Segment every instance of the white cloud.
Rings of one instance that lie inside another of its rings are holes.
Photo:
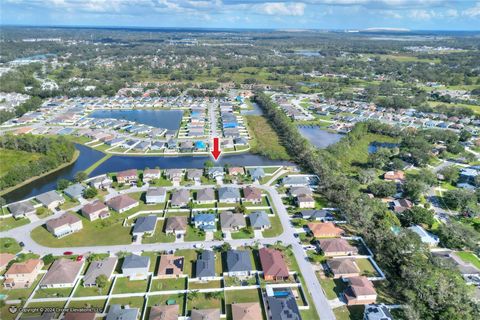
[[[414,9],[409,12],[409,16],[414,19],[419,20],[429,20],[435,16],[435,12],[421,9]]]
[[[303,3],[289,3],[275,2],[263,3],[265,4],[256,5],[254,9],[258,10],[262,13],[269,15],[294,16],[304,16],[305,4]]]
[[[479,17],[480,15],[480,2],[477,2],[475,6],[467,9],[462,12],[462,15],[469,17]]]
[[[451,17],[452,18],[458,17],[459,13],[458,14],[458,10],[454,9],[448,9],[445,13],[447,17]]]

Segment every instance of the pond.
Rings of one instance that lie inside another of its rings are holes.
[[[375,141],[371,143],[370,143],[368,147],[368,153],[374,153],[378,151],[378,149],[382,148],[393,149],[398,147],[399,145],[398,143],[394,143],[380,142]]]
[[[315,146],[319,148],[325,148],[340,141],[343,136],[342,134],[334,133],[328,131],[318,126],[312,125],[302,125],[298,127],[299,131],[302,135],[304,137],[308,140]]]
[[[158,128],[164,128],[170,130],[178,130],[180,126],[183,113],[181,110],[98,110],[91,113],[89,116],[95,118],[106,118],[121,119],[136,122]]]
[[[257,103],[253,102],[251,103],[253,108],[254,109],[246,110],[242,110],[241,113],[243,115],[263,115],[263,111]]]
[[[293,52],[297,55],[299,55],[309,57],[322,57],[322,54],[321,56],[320,52],[313,50],[297,50]]]

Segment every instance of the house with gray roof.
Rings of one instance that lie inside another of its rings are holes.
[[[223,167],[212,167],[208,169],[207,174],[209,178],[214,179],[223,178],[225,174],[224,169]]]
[[[105,175],[94,178],[87,183],[92,187],[96,188],[97,189],[105,189],[111,186],[112,182],[112,180],[107,176]]]
[[[197,182],[200,182],[203,175],[203,170],[201,169],[187,169],[187,179],[190,180]]]
[[[300,217],[304,219],[318,221],[324,222],[328,221],[332,221],[333,219],[332,211],[328,210],[320,210],[312,209],[310,210],[302,210],[299,214]]]
[[[185,189],[179,189],[181,190],[174,191],[172,195],[171,202],[171,206],[174,207],[186,207],[187,205],[190,201],[190,194],[189,190]]]
[[[241,213],[235,213],[228,211],[220,214],[220,223],[222,232],[234,232],[245,227],[246,227],[246,220],[243,214]]]
[[[64,194],[71,198],[77,200],[82,197],[85,187],[79,183],[75,183],[75,184],[69,186],[62,192],[66,193]]]
[[[133,255],[126,256],[122,265],[122,274],[126,276],[131,280],[143,280],[147,279],[149,274],[150,258],[147,256],[140,256],[135,254],[131,254]]]
[[[203,250],[198,256],[195,266],[195,277],[202,281],[211,280],[216,276],[215,269],[215,255],[213,251],[209,250]]]
[[[212,188],[203,188],[205,189],[199,189],[198,191],[197,189],[195,202],[199,204],[208,204],[215,203],[216,199],[215,194],[215,190]]]
[[[66,288],[74,286],[77,278],[80,274],[84,265],[84,261],[79,261],[61,258],[62,259],[55,260],[45,275],[40,282],[39,285],[40,288]]]
[[[46,192],[36,196],[35,199],[39,202],[45,207],[53,211],[56,208],[65,202],[65,199],[59,194],[56,191],[53,190]]]
[[[229,203],[235,203],[240,201],[241,197],[239,189],[234,187],[222,187],[218,189],[219,200],[220,202]]]
[[[286,288],[280,288],[283,292],[287,291],[289,293],[286,295],[271,295],[266,298],[268,306],[267,310],[268,310],[269,319],[282,320],[302,320],[295,298],[290,290]]]
[[[271,223],[269,218],[266,212],[264,211],[254,211],[256,212],[252,212],[249,216],[250,222],[250,224],[254,230],[262,230],[267,229],[271,227]]]
[[[143,237],[145,234],[152,235],[155,231],[157,220],[157,216],[155,215],[149,215],[147,216],[142,216],[138,218],[137,219],[133,228],[132,232],[133,236],[139,237]]]
[[[253,270],[250,257],[250,252],[242,250],[230,250],[226,252],[226,256],[227,272],[229,276],[241,277],[245,277],[249,276],[252,270]]]
[[[175,234],[176,236],[185,234],[186,233],[187,223],[187,217],[183,216],[172,216],[174,217],[170,217],[166,218],[165,225],[165,233],[168,234]]]
[[[147,190],[145,199],[147,204],[153,204],[164,203],[166,200],[166,189],[162,187],[152,187]]]
[[[126,307],[122,308],[122,306],[118,304],[113,304],[115,305],[110,305],[109,310],[107,314],[105,319],[108,320],[137,320],[139,309],[135,308],[128,308]]]
[[[282,181],[283,186],[288,187],[293,187],[308,186],[310,183],[308,177],[304,176],[287,176],[283,178]]]
[[[22,201],[24,202],[19,202],[10,204],[9,203],[8,208],[10,212],[15,219],[24,218],[28,218],[33,216],[36,214],[36,210],[33,205],[30,201]]]
[[[216,231],[216,215],[212,213],[198,213],[200,214],[196,214],[193,218],[193,220],[195,227],[200,229],[206,232],[211,232]]]
[[[113,273],[116,267],[118,260],[116,257],[108,257],[101,260],[96,261],[92,261],[85,274],[83,278],[83,287],[92,287],[97,286],[96,281],[97,277],[101,275],[106,276],[109,281],[112,279]]]
[[[260,167],[256,167],[258,168],[254,168],[248,169],[248,172],[252,179],[252,180],[257,181],[261,180],[265,175],[264,169]]]

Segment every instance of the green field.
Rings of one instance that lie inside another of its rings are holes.
[[[15,254],[21,251],[21,247],[20,246],[16,240],[12,238],[0,238],[0,252],[3,253],[8,253]]]
[[[250,115],[245,117],[253,140],[251,140],[251,148],[252,152],[260,154],[268,157],[272,159],[279,159],[286,160],[290,158],[285,148],[281,145],[280,138],[270,125],[265,118],[261,116],[256,116]]]
[[[22,151],[12,150],[0,148],[0,177],[5,175],[9,170],[18,165],[25,165],[33,161],[37,161],[43,155],[38,153],[33,153]]]
[[[466,262],[468,262],[472,264],[477,268],[480,269],[480,259],[471,252],[456,252],[455,254],[461,259]]]

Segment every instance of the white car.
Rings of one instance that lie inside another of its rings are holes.
[[[199,244],[195,244],[194,247],[195,248],[200,248],[198,249],[203,248],[204,248],[204,244],[202,243],[197,243]]]

